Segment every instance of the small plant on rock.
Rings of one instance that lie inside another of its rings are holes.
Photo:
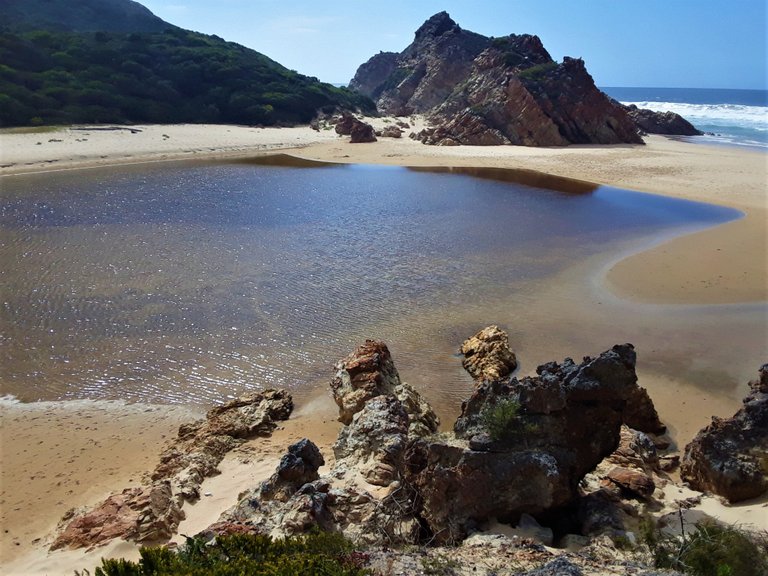
[[[487,431],[492,440],[499,442],[507,442],[516,439],[522,434],[530,430],[530,426],[526,425],[521,418],[521,407],[519,402],[515,399],[511,398],[501,399],[494,404],[486,406],[482,411],[480,415],[481,423]]]

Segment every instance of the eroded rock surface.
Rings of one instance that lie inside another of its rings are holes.
[[[664,112],[658,112],[646,109],[639,108],[635,105],[630,105],[625,107],[630,117],[635,123],[639,129],[648,134],[681,135],[690,136],[704,134],[684,118],[678,114],[670,111]]]
[[[463,367],[470,373],[475,380],[497,380],[506,376],[516,369],[517,365],[516,355],[510,350],[508,334],[494,324],[481,330],[473,336],[463,342],[460,351],[464,356],[462,363]]]
[[[172,537],[184,515],[182,507],[185,500],[196,500],[199,496],[199,487],[205,477],[215,474],[219,463],[226,453],[246,439],[270,434],[277,425],[276,421],[288,419],[293,407],[292,396],[284,390],[266,390],[242,397],[210,410],[204,419],[180,426],[178,436],[161,455],[160,461],[151,476],[152,485],[126,489],[120,494],[111,496],[103,503],[94,509],[76,517],[68,523],[53,545],[51,549],[92,547],[116,538],[151,543],[162,541]]]
[[[407,480],[419,494],[419,514],[440,542],[460,541],[476,523],[494,517],[513,519],[524,513],[535,515],[574,502],[578,495],[577,487],[580,480],[618,447],[625,406],[637,384],[634,349],[630,344],[616,346],[594,358],[586,358],[578,365],[568,358],[561,364],[553,362],[538,367],[536,377],[481,382],[462,407],[462,413],[454,427],[456,441],[422,439],[411,442],[406,455]],[[507,433],[498,439],[489,435],[488,414],[506,403],[514,403],[516,410],[507,414]]]
[[[768,363],[760,368],[758,379],[750,383],[751,393],[744,399],[742,408],[731,418],[713,418],[712,423],[698,433],[691,443],[687,445],[681,466],[681,477],[694,489],[721,495],[732,503],[760,496],[768,490]]]
[[[598,90],[581,60],[565,57],[562,63],[554,62],[537,36],[513,35],[492,39],[463,29],[444,11],[428,19],[416,32],[413,42],[400,54],[380,53],[361,66],[349,86],[375,99],[380,112],[397,115],[423,113],[428,115],[434,127],[417,136],[424,143],[440,145],[485,145],[512,144],[532,146],[556,146],[574,143],[642,143],[635,125],[623,107]]]
[[[350,135],[350,143],[359,143],[374,142],[377,140],[374,128],[371,125],[360,120],[353,115],[347,112],[343,112],[336,124],[335,129],[336,133],[340,135]]]

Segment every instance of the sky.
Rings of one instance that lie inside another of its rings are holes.
[[[766,40],[768,27],[767,0],[552,0],[216,0],[138,0],[158,16],[183,28],[216,35],[259,51],[287,67],[331,83],[348,83],[358,66],[380,51],[401,52],[413,39],[414,31],[430,16],[445,9],[462,28],[488,36],[528,33],[538,35],[554,59],[560,61],[565,56],[582,57],[598,86],[729,88],[765,89],[768,72]]]

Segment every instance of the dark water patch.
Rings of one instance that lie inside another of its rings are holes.
[[[600,185],[576,179],[557,176],[534,170],[509,168],[445,167],[411,167],[407,169],[420,172],[459,174],[506,183],[516,184],[574,194],[589,194],[598,189]]]
[[[735,218],[737,211],[601,187],[576,193],[511,183],[509,174],[495,170],[438,173],[393,167],[343,166],[293,168],[245,163],[180,164],[24,176],[5,180],[0,201],[0,252],[3,293],[0,314],[2,390],[25,400],[69,398],[122,398],[147,401],[210,402],[251,389],[280,385],[301,392],[328,380],[333,362],[366,337],[383,337],[393,343],[402,370],[416,369],[416,378],[451,399],[468,387],[445,326],[470,325],[458,312],[483,309],[476,322],[494,321],[502,308],[534,306],[539,288],[575,262],[638,238],[682,228],[701,227]]]

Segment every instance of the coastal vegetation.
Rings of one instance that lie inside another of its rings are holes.
[[[681,536],[675,536],[664,533],[650,523],[645,523],[643,537],[653,557],[654,565],[658,568],[671,569],[697,576],[759,576],[768,574],[768,536],[747,532],[735,526],[709,522],[698,522],[688,533],[681,519]]]
[[[359,565],[365,561],[365,556],[355,551],[353,545],[340,534],[322,532],[314,532],[281,539],[273,539],[266,535],[238,534],[217,537],[212,543],[205,543],[202,539],[188,538],[186,544],[176,552],[164,547],[145,547],[140,550],[141,559],[137,562],[120,559],[102,559],[102,565],[94,570],[94,576],[232,576],[246,574],[254,576],[293,576],[299,574],[310,575],[321,574],[325,576],[362,576],[370,573]],[[84,569],[78,576],[86,576],[91,573]]]
[[[50,30],[3,32],[0,38],[0,127],[86,123],[215,123],[257,125],[286,125],[309,122],[320,107],[358,108],[367,112],[375,111],[372,101],[366,97],[297,73],[259,53],[223,39],[177,28],[169,28],[162,32],[62,32]]]

